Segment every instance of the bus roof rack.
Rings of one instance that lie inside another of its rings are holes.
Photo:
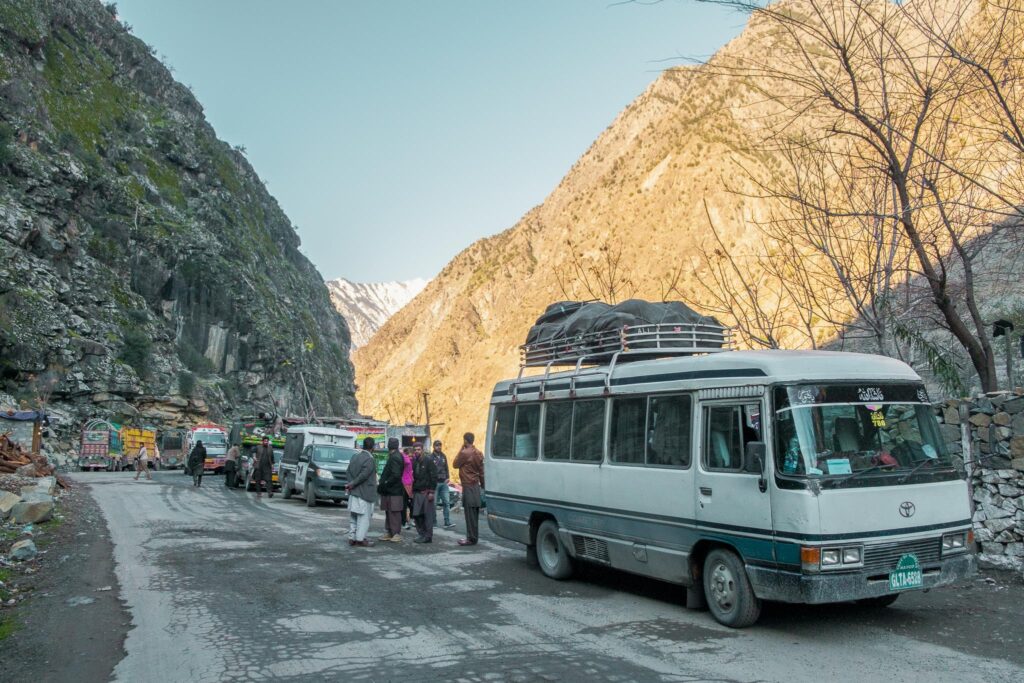
[[[733,328],[712,324],[694,323],[656,324],[627,325],[617,329],[599,331],[541,341],[520,346],[521,367],[546,367],[566,365],[603,364],[615,358],[617,362],[673,356],[716,353],[732,349]]]

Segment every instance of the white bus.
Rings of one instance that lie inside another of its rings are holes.
[[[492,392],[486,452],[488,523],[497,535],[523,543],[546,576],[561,580],[570,576],[577,561],[592,562],[686,586],[688,607],[708,607],[718,621],[733,628],[750,625],[758,618],[763,600],[803,603],[858,601],[881,606],[892,604],[903,590],[937,588],[976,572],[969,495],[962,471],[948,454],[921,379],[908,365],[890,358],[850,353],[795,351],[734,351],[625,361],[640,352],[621,351],[594,368],[582,351],[574,370],[541,375],[501,381]]]

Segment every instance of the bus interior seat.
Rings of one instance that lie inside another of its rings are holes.
[[[837,417],[834,423],[834,450],[837,452],[856,452],[861,450],[860,445],[860,436],[856,418],[848,417]]]

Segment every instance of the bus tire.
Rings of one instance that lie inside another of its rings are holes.
[[[544,521],[538,528],[536,539],[537,559],[542,572],[548,577],[558,580],[568,579],[573,574],[573,562],[567,551],[560,540],[557,523],[550,519]]]
[[[709,610],[719,623],[734,628],[742,628],[751,625],[758,619],[761,609],[761,602],[754,593],[741,560],[733,551],[722,549],[715,549],[710,552],[705,560],[703,577],[705,594]]]
[[[283,499],[291,499],[293,492],[292,485],[293,487],[293,482],[291,477],[286,477],[282,485],[282,495]]]
[[[900,594],[898,593],[894,593],[876,597],[857,600],[856,604],[866,607],[873,608],[884,608],[893,604],[898,598]]]

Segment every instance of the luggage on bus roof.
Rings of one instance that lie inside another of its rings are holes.
[[[653,302],[637,299],[632,299],[613,305],[598,301],[582,302],[563,301],[549,305],[530,330],[525,343],[530,345],[542,342],[562,339],[571,340],[587,334],[621,329],[625,326],[689,324],[721,326],[720,322],[713,317],[700,314],[680,301]]]

